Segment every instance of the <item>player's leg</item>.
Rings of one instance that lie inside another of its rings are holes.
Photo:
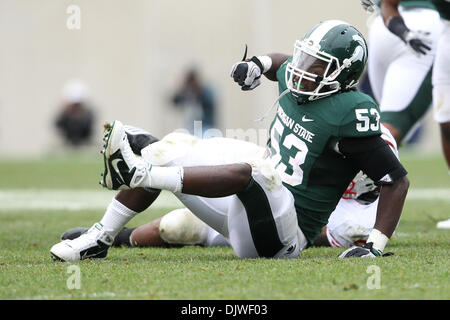
[[[174,210],[168,213],[161,218],[155,220],[147,224],[136,228],[131,234],[131,242],[133,246],[150,246],[185,245],[199,245],[208,247],[217,246],[228,245],[226,238],[200,220],[187,208],[183,208]]]
[[[54,257],[61,260],[77,260],[89,257],[106,257],[107,248],[111,245],[114,238],[128,221],[138,213],[146,209],[157,197],[159,190],[153,190],[151,197],[147,193],[149,189],[136,188],[132,190],[121,191],[109,206],[101,222],[95,225],[87,233],[71,242],[64,241],[52,247],[51,252]],[[228,194],[235,193],[238,189],[246,186],[245,175],[250,175],[250,168],[246,163],[222,166],[218,172],[218,167],[212,167],[208,170],[197,173],[195,168],[188,168],[184,178],[188,180],[186,184],[188,192],[210,196],[223,196],[228,195],[223,193],[218,194],[213,187],[206,190],[202,188],[203,184],[208,183],[216,185],[215,181],[220,181]],[[130,176],[128,171],[113,170],[126,165],[122,154],[126,154],[127,158],[136,158],[127,140],[127,133],[121,123],[117,121],[115,131],[113,127],[109,128],[109,133],[106,137],[105,154],[105,171],[103,183],[108,183],[113,186],[120,187]],[[193,207],[199,213],[205,212],[205,216],[216,218],[214,209],[221,200],[216,200],[213,206],[191,196],[189,203],[194,203]],[[219,215],[217,225],[226,227],[226,215]],[[166,187],[165,173],[159,176],[160,182]],[[123,151],[117,146],[126,144],[127,148]],[[226,235],[228,230],[217,229]],[[174,186],[171,182],[179,176],[169,181],[170,188]],[[172,147],[168,151],[179,149]],[[185,160],[190,158],[183,156]],[[171,174],[174,172],[169,169]]]
[[[306,240],[298,228],[292,194],[282,186],[281,181],[269,162],[264,160],[265,165],[258,164],[252,167],[247,163],[239,163],[213,166],[191,167],[153,167],[142,159],[138,159],[131,151],[126,139],[122,139],[123,134],[114,125],[106,146],[105,159],[112,176],[120,177],[122,184],[118,187],[147,187],[191,194],[206,197],[222,197],[236,194],[233,199],[239,198],[230,204],[228,212],[228,223],[231,243],[240,257],[254,257],[255,251],[258,256],[269,257],[295,257],[307,244]],[[124,163],[123,167],[111,165],[111,159],[117,159]],[[110,182],[106,178],[106,186],[115,188]],[[253,243],[255,250],[252,251],[248,243]],[[247,222],[248,227],[244,229],[240,228]],[[118,157],[110,149],[117,150]],[[246,214],[241,214],[244,207]],[[234,228],[232,236],[230,227]]]
[[[197,218],[188,208],[172,210],[165,215],[140,226],[133,228],[123,228],[114,239],[113,246],[118,247],[124,246],[131,247],[168,247],[190,245],[199,245],[207,247],[222,246],[229,246],[228,240],[222,235]],[[89,228],[83,228],[79,227],[68,230],[61,236],[62,240],[72,240],[87,232]]]
[[[281,183],[281,180],[269,162],[262,160],[252,163],[252,180],[245,190],[240,191],[234,196],[229,208],[228,219],[229,239],[230,243],[239,258],[256,258],[260,257],[273,258],[296,258],[307,245],[307,240],[298,226],[293,196]]]
[[[447,164],[447,165],[450,170],[450,121],[444,123],[440,123],[441,141],[443,151]],[[447,90],[447,94],[448,94],[450,90],[450,86],[448,86],[446,90]],[[450,96],[449,99],[450,101]]]
[[[410,60],[417,60],[418,58],[414,56],[405,56],[392,63],[386,74],[383,89],[383,96],[380,102],[381,116],[381,121],[389,130],[398,144],[413,131],[414,126],[423,118],[432,102],[431,70],[431,66],[423,64],[414,63]],[[412,65],[416,66],[413,68],[409,67]]]
[[[440,125],[442,148],[449,168],[450,170],[450,21],[444,21],[444,29],[439,41],[434,65],[433,78],[433,94],[434,118]]]
[[[440,126],[442,148],[449,170],[450,168],[450,21],[446,20],[444,22],[444,29],[439,41],[438,46],[435,63],[434,62],[433,85],[434,117]],[[438,222],[437,228],[450,229],[450,219]]]
[[[432,43],[430,52],[419,57],[405,46],[401,40],[387,30],[380,18],[376,19],[371,28],[369,38],[371,54],[368,63],[370,80],[374,87],[374,92],[380,105],[382,113],[381,120],[388,127],[398,143],[410,132],[412,128],[424,115],[431,103],[431,69],[438,37],[441,29],[438,13],[432,10],[421,10],[411,9],[401,13],[409,29],[429,32]]]
[[[265,149],[254,144],[247,142],[234,139],[220,138],[215,138],[202,140],[190,135],[178,133],[171,133],[163,138],[160,142],[155,143],[149,146],[142,151],[143,158],[147,161],[155,165],[162,166],[181,166],[185,167],[200,166],[207,166],[229,164],[241,162],[254,157],[260,158],[263,156]],[[191,195],[186,193],[177,192],[175,194],[185,206],[206,224],[225,237],[228,237],[228,231],[227,214],[230,197],[211,198]]]
[[[105,213],[100,222],[95,223],[89,230],[73,240],[64,240],[54,245],[50,251],[54,259],[65,261],[69,261],[80,260],[90,258],[102,258],[106,257],[109,247],[112,246],[116,237],[126,224],[139,213],[145,210],[155,201],[159,194],[160,190],[146,190],[141,188],[130,190],[121,190],[111,202],[108,206]]]
[[[67,234],[62,236],[62,241],[52,247],[50,251],[54,259],[69,261],[90,258],[102,258],[106,257],[109,247],[114,244],[117,234],[122,231],[122,233],[117,240],[124,241],[129,235],[131,230],[123,230],[123,227],[135,216],[149,207],[156,199],[160,193],[160,190],[138,188],[133,190],[123,190],[118,193],[108,206],[104,215],[100,222],[94,224],[91,228],[86,231],[79,230],[75,233],[71,232],[69,239]],[[140,150],[148,145],[158,140],[146,132],[140,129],[128,126],[124,128],[124,132],[133,143],[133,151],[140,154]],[[75,239],[72,237],[78,235]]]
[[[292,196],[288,190],[283,187],[275,171],[267,161],[267,167],[257,166],[253,168],[246,163],[229,164],[214,166],[190,167],[152,167],[146,162],[144,163],[130,152],[127,141],[123,141],[119,131],[113,129],[107,144],[111,141],[113,150],[119,150],[121,155],[120,161],[124,161],[125,167],[111,165],[111,158],[118,159],[110,156],[116,153],[107,150],[106,157],[107,169],[115,170],[110,176],[124,176],[130,172],[130,176],[123,179],[120,187],[149,187],[177,192],[187,193],[204,197],[222,197],[237,194],[231,198],[236,200],[231,203],[228,210],[228,225],[230,242],[240,257],[271,256],[279,256],[294,257],[307,245],[304,237],[300,238]],[[106,179],[107,187],[111,187],[110,181]],[[262,214],[265,214],[264,219],[258,219]],[[267,244],[269,246],[261,246],[261,242]],[[274,185],[274,181],[279,181],[278,185]],[[264,178],[264,173],[271,177]],[[242,224],[248,228],[242,229]],[[252,252],[252,243],[255,248]],[[255,244],[252,239],[257,239]],[[233,236],[230,229],[233,228]]]
[[[404,46],[401,40],[389,31],[384,24],[381,16],[377,16],[372,22],[369,29],[368,36],[368,43],[371,43],[368,47],[368,60],[367,65],[368,75],[372,90],[376,100],[378,103],[382,100],[384,78],[390,64],[395,58],[398,52],[402,51]]]

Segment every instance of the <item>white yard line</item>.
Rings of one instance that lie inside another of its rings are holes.
[[[114,196],[116,192],[99,190],[100,191],[90,190],[64,190],[44,189],[34,190],[26,189],[4,190],[0,190],[0,211],[29,210],[70,210],[74,211],[81,210],[104,210]],[[174,195],[169,192],[162,192],[153,205],[154,208],[178,208],[183,206],[179,200]]]
[[[81,210],[104,210],[114,196],[115,192],[104,190],[65,190],[43,189],[18,189],[10,190],[2,189],[0,192],[0,211],[29,210],[70,210],[74,211]],[[450,202],[450,188],[433,188],[431,189],[413,189],[409,190],[407,200],[438,200]],[[178,208],[183,206],[179,200],[174,195],[169,192],[162,192],[153,205],[154,208]]]

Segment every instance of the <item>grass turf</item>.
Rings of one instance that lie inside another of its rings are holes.
[[[92,260],[82,261],[74,264],[80,268],[81,288],[69,290],[66,283],[71,275],[67,270],[73,264],[55,262],[50,259],[49,248],[56,242],[63,231],[76,226],[90,226],[102,216],[103,211],[95,210],[63,211],[26,210],[0,211],[0,299],[450,299],[450,285],[448,252],[450,247],[450,231],[435,229],[436,221],[448,218],[449,203],[446,199],[407,200],[399,227],[386,249],[395,252],[394,256],[383,258],[338,260],[337,256],[343,249],[325,248],[311,248],[303,252],[300,258],[295,260],[249,259],[238,260],[230,248],[212,248],[186,247],[174,249],[150,248],[112,248],[105,260]],[[94,189],[102,165],[98,158],[59,158],[21,161],[9,160],[0,161],[0,190],[26,188],[69,189]],[[407,155],[402,158],[409,173],[412,188],[450,188],[450,183],[442,157],[417,157],[413,155]],[[153,210],[149,209],[131,222],[130,226],[136,226],[164,214],[167,210]],[[381,289],[369,289],[367,285],[373,275],[370,271],[373,264],[379,267]]]

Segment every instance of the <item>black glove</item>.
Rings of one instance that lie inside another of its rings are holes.
[[[428,37],[429,33],[418,31],[417,32],[409,31],[405,36],[405,40],[404,40],[409,48],[419,55],[421,54],[426,55],[427,51],[431,50],[431,41]]]
[[[374,248],[373,247],[373,242],[368,242],[370,243],[366,243],[363,247],[354,246],[348,249],[341,254],[339,256],[340,259],[347,258],[355,257],[362,258],[373,258],[381,256],[384,257],[394,255],[392,254],[394,253],[390,252],[384,254],[380,251]]]
[[[417,31],[412,31],[407,28],[402,17],[397,16],[392,18],[391,18],[388,25],[388,29],[402,39],[405,43],[413,52],[419,56],[422,54],[425,55],[427,51],[431,50],[431,41],[429,38],[429,32]]]
[[[262,64],[258,58],[254,56],[248,61],[241,61],[233,65],[231,72],[231,76],[234,80],[236,82],[241,86],[241,89],[245,91],[252,90],[261,84],[261,76],[263,72],[263,68]]]

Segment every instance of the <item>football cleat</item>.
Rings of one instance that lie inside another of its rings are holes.
[[[140,187],[142,182],[149,178],[148,170],[150,166],[143,160],[135,155],[129,143],[123,124],[119,121],[115,121],[109,125],[105,125],[104,148],[102,151],[104,159],[104,172],[102,175],[101,185],[111,190],[119,190]]]
[[[79,237],[83,234],[87,232],[90,229],[86,228],[78,227],[79,228],[74,228],[67,231],[61,235],[61,240],[73,240]]]
[[[128,125],[124,125],[124,129],[128,139],[131,148],[136,155],[141,155],[141,150],[153,143],[159,141],[159,140],[143,129]]]
[[[446,219],[448,220],[441,221],[437,223],[437,228],[442,229],[450,229],[450,219]]]
[[[124,227],[117,235],[114,240],[112,244],[113,247],[130,246],[131,246],[130,240],[130,236],[134,228],[128,228]],[[61,239],[62,240],[73,240],[77,238],[88,231],[90,229],[81,227],[77,227],[69,230],[62,234]]]
[[[77,238],[73,240],[64,240],[56,244],[51,248],[50,252],[54,260],[65,261],[75,261],[87,259],[92,259],[105,258],[108,250],[114,241],[114,237],[104,230],[102,223],[95,223],[88,231]]]

